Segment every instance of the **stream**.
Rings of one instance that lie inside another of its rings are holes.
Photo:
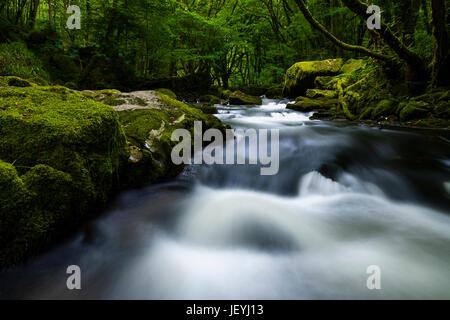
[[[309,115],[285,109],[287,101],[266,100],[258,107],[220,106],[217,117],[234,128],[280,129],[280,170],[276,176],[261,176],[259,165],[191,165],[174,181],[122,193],[115,198],[101,217],[89,223],[71,238],[23,265],[0,274],[0,298],[9,299],[439,299],[450,299],[450,133],[446,131],[426,131],[389,128],[344,122],[310,121]],[[68,290],[66,268],[71,265],[80,265],[82,290]],[[381,289],[369,290],[367,284],[369,266],[377,266],[380,271]]]

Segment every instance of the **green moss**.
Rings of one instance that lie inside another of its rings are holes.
[[[373,119],[378,119],[382,117],[385,118],[391,115],[396,115],[396,111],[397,103],[396,101],[389,99],[383,99],[378,103],[376,107],[373,111],[370,118]]]
[[[404,122],[407,121],[415,119],[419,119],[427,117],[429,114],[429,110],[426,109],[423,104],[417,102],[411,101],[401,110],[399,116],[400,116],[400,120]]]
[[[134,176],[134,171],[146,171],[141,175],[140,184],[159,181],[163,177],[170,177],[180,172],[182,167],[173,165],[170,157],[172,149],[178,142],[171,141],[172,132],[176,129],[181,128],[189,129],[193,134],[194,121],[203,121],[204,129],[213,128],[225,129],[224,127],[216,117],[206,114],[199,109],[188,106],[161,93],[158,93],[162,106],[159,108],[154,108],[134,110],[127,110],[119,112],[120,120],[130,143],[137,154],[144,151],[143,155],[149,152],[143,161],[148,164],[144,166],[142,160],[133,157],[130,161],[126,172],[131,172],[125,176]]]
[[[200,97],[200,101],[203,103],[205,103],[212,106],[212,105],[219,104],[221,99],[213,95],[203,95]]]
[[[0,252],[2,247],[3,247],[13,239],[15,234],[20,227],[19,222],[23,217],[25,206],[23,203],[26,198],[27,192],[24,184],[13,165],[0,160],[0,240]]]
[[[229,96],[229,100],[230,104],[235,105],[260,105],[262,104],[262,100],[258,97],[251,96],[244,93],[240,91],[235,91]]]
[[[312,61],[298,62],[288,69],[285,76],[284,89],[284,94],[290,97],[293,97],[305,94],[307,89],[313,88],[315,79],[319,76],[325,76],[336,75],[339,73],[343,63],[343,59],[328,59],[330,60],[318,61]]]
[[[365,61],[361,59],[350,59],[345,62],[345,64],[341,67],[340,72],[343,74],[352,74],[359,70],[360,70],[366,66],[366,61]]]
[[[156,89],[155,91],[163,94],[168,96],[173,99],[177,99],[177,95],[172,91],[168,89],[164,88],[159,88],[161,89]]]
[[[288,104],[287,107],[289,109],[302,112],[308,112],[320,110],[329,110],[338,106],[338,99],[330,99],[322,98],[312,99],[305,97],[297,97],[295,104]]]
[[[6,162],[13,163],[16,171],[20,175],[26,190],[26,195],[21,200],[30,210],[21,207],[20,212],[30,212],[24,218],[26,222],[21,222],[21,230],[27,230],[24,234],[18,234],[11,247],[0,244],[1,248],[15,248],[3,254],[5,260],[21,258],[34,247],[30,242],[45,242],[55,236],[55,230],[66,230],[57,226],[70,227],[70,222],[76,221],[98,204],[105,202],[109,194],[117,184],[117,178],[120,166],[128,157],[125,136],[119,122],[118,116],[113,108],[93,101],[81,94],[64,87],[46,87],[34,86],[30,87],[0,90],[0,104],[3,108],[0,112],[0,159]]]
[[[312,89],[308,89],[306,93],[306,96],[313,99],[318,98],[323,98],[332,99],[337,98],[338,95],[336,91],[332,90],[328,90]]]

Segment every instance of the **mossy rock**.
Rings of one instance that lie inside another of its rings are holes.
[[[399,116],[401,121],[404,122],[411,120],[425,118],[430,114],[429,110],[425,107],[423,103],[416,102],[414,101],[410,101],[400,112]]]
[[[166,95],[173,99],[177,99],[177,95],[172,91],[170,89],[164,88],[158,88],[160,89],[156,89],[155,91]]]
[[[327,90],[332,89],[331,81],[335,78],[332,76],[319,76],[318,78],[317,76],[314,82],[314,85],[316,89],[323,89]]]
[[[341,68],[340,71],[340,73],[345,74],[351,74],[365,67],[366,65],[366,61],[361,59],[348,59]]]
[[[178,143],[171,140],[172,132],[177,129],[188,129],[193,135],[194,121],[201,121],[205,130],[211,128],[216,128],[224,131],[225,127],[216,117],[204,113],[200,106],[194,108],[161,93],[158,93],[160,100],[161,108],[154,108],[134,110],[125,110],[119,112],[119,117],[132,148],[144,153],[143,161],[135,156],[129,162],[125,172],[122,181],[127,184],[146,184],[161,181],[162,178],[167,178],[175,176],[182,170],[182,166],[177,166],[172,163],[171,158],[172,148]],[[134,172],[144,172],[138,175]],[[130,180],[130,177],[137,177]]]
[[[216,107],[208,105],[191,104],[190,107],[198,109],[202,111],[203,113],[211,115],[216,114],[218,113],[218,109]]]
[[[444,119],[450,119],[450,103],[447,101],[441,101],[435,106],[433,110],[433,114],[437,117]]]
[[[0,104],[3,108],[0,112],[0,159],[7,163],[13,164],[17,177],[5,179],[16,189],[23,183],[23,195],[18,201],[18,212],[27,213],[19,229],[14,229],[14,238],[0,244],[1,258],[4,263],[18,261],[37,248],[40,244],[45,243],[61,232],[74,227],[73,222],[86,218],[92,210],[106,201],[109,195],[118,185],[118,176],[120,167],[128,157],[125,136],[120,124],[118,116],[113,108],[96,102],[79,93],[64,87],[48,87],[35,86],[0,90]],[[3,172],[15,176],[10,164],[3,164]],[[2,211],[0,224],[9,219]],[[14,214],[12,209],[7,215]],[[15,248],[8,251],[4,248]]]
[[[220,104],[221,100],[217,96],[211,95],[202,95],[200,98],[200,102],[211,106],[216,104]]]
[[[337,107],[339,103],[338,99],[328,99],[324,98],[312,99],[305,97],[297,97],[295,104],[288,104],[287,107],[289,109],[302,112],[308,112],[320,110],[329,110]]]
[[[330,60],[316,61],[311,61],[299,62],[295,64],[287,70],[285,77],[284,90],[284,94],[289,97],[294,97],[305,94],[306,90],[314,87],[314,80],[319,76],[330,76],[339,74],[341,68],[343,64],[343,59],[328,59]]]
[[[306,96],[309,98],[313,99],[318,98],[322,98],[333,99],[338,97],[338,95],[336,91],[332,90],[328,90],[312,89],[308,89],[306,93]]]
[[[221,93],[221,98],[226,99],[224,100],[228,100],[231,95],[233,92],[231,90],[225,89],[226,90],[222,90]]]
[[[234,91],[229,97],[229,101],[231,105],[262,105],[262,101],[261,98],[248,95],[240,91]]]
[[[444,101],[449,101],[450,99],[450,91],[445,89],[434,89],[434,90],[428,93],[418,96],[411,98],[411,101],[421,101],[425,102],[429,104],[437,105],[439,102]]]
[[[396,101],[389,99],[383,99],[377,104],[376,108],[374,108],[372,114],[371,112],[370,118],[376,120],[380,118],[386,118],[393,115],[396,115],[396,109],[398,104]]]

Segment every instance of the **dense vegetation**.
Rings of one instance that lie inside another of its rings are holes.
[[[201,73],[206,84],[209,80],[223,88],[255,85],[276,85],[281,83],[286,69],[297,61],[316,60],[337,57],[371,56],[388,64],[405,61],[407,65],[406,76],[409,81],[431,80],[433,72],[436,85],[448,83],[444,73],[448,65],[448,12],[444,0],[368,1],[364,3],[354,0],[186,0],[141,0],[137,1],[119,0],[5,0],[0,5],[1,28],[0,41],[10,43],[3,46],[0,55],[0,73],[12,75],[28,75],[45,76],[40,63],[34,63],[33,55],[37,55],[46,67],[51,80],[83,88],[134,88],[142,86],[144,80],[151,80],[147,85],[172,77],[183,77]],[[366,10],[367,4],[376,4],[382,8],[382,28],[378,31],[368,31]],[[68,30],[66,24],[68,17],[67,6],[75,4],[81,7],[81,30]],[[31,70],[10,62],[14,52],[18,53]],[[17,43],[24,40],[33,53],[29,53]]]

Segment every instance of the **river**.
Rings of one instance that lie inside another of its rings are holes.
[[[265,100],[261,107],[219,106],[219,119],[235,128],[275,128],[280,130],[280,172],[274,176],[261,176],[259,166],[241,165],[190,166],[176,179],[170,182],[120,194],[99,218],[85,226],[74,236],[24,265],[0,274],[0,298],[54,299],[411,299],[450,298],[450,134],[446,131],[416,131],[397,128],[384,128],[344,122],[310,121],[309,115],[287,110],[286,101]],[[68,265],[80,265],[82,290],[67,290]],[[368,266],[378,266],[381,289],[368,290]]]

